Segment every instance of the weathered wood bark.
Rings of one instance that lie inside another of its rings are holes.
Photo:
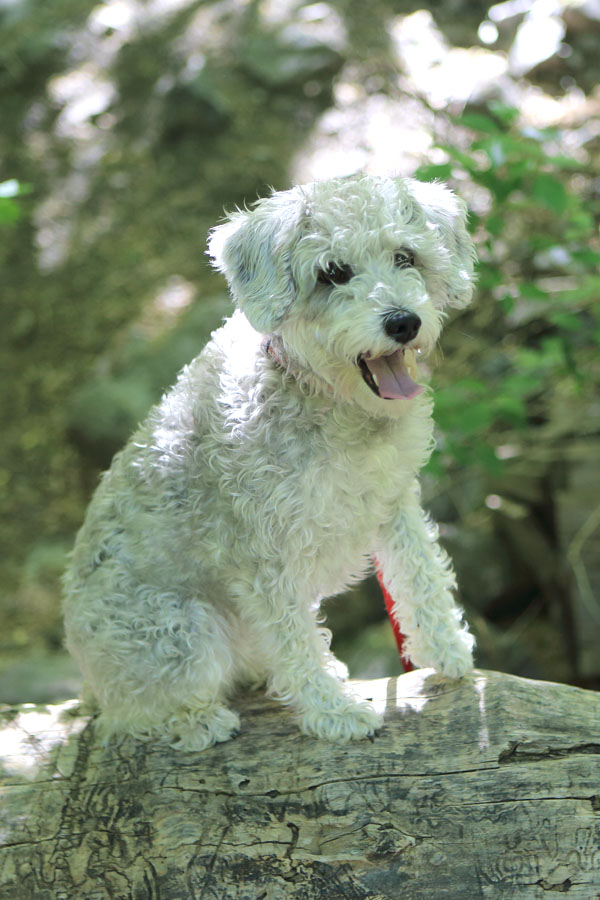
[[[7,712],[0,735],[4,773],[0,827],[0,900],[280,900],[442,900],[529,900],[567,892],[572,900],[600,899],[600,694],[483,671],[457,684],[422,670],[399,678],[360,683],[361,692],[386,708],[386,726],[374,741],[334,746],[301,736],[290,712],[256,694],[238,698],[237,706],[243,713],[243,733],[236,739],[200,754],[181,754],[162,746],[125,741],[119,746],[99,747],[92,722],[72,715],[72,704],[43,709],[27,707]]]

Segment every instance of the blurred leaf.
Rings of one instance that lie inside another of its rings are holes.
[[[500,130],[497,122],[489,116],[481,113],[473,112],[463,113],[460,119],[455,120],[460,124],[474,130],[489,134],[497,134]]]
[[[562,169],[581,169],[581,163],[579,160],[563,155],[552,155],[547,157],[548,162]]]
[[[545,173],[540,173],[533,179],[533,194],[535,198],[547,208],[554,212],[560,213],[564,212],[567,207],[568,201],[566,189],[560,180],[551,174]]]
[[[489,387],[482,382],[471,380],[462,380],[450,389],[445,388],[440,390],[436,393],[436,420],[443,429],[449,431],[458,428],[463,436],[476,433],[489,426],[493,418],[493,410],[488,399]]]
[[[542,289],[534,283],[530,282],[523,282],[518,285],[519,294],[522,298],[531,300],[544,301],[548,300],[549,298],[548,292]]]
[[[521,425],[525,423],[527,415],[527,409],[521,391],[517,393],[502,393],[497,396],[495,404],[495,412],[499,417],[508,419],[512,425]],[[504,388],[510,388],[510,384],[506,384]]]
[[[497,476],[501,474],[503,467],[503,463],[497,456],[494,447],[486,443],[481,443],[477,449],[477,461],[491,474]]]
[[[436,479],[441,478],[445,472],[446,466],[444,465],[442,453],[437,447],[433,452],[429,460],[423,470]]]
[[[563,312],[551,312],[548,319],[563,330],[572,332],[581,330],[584,324],[581,318],[573,313]]]
[[[497,266],[488,264],[490,263],[483,261],[479,264],[478,285],[479,290],[488,292],[501,285],[504,280],[504,276]]]
[[[490,147],[498,145],[506,161],[512,166],[531,166],[532,161],[546,160],[544,149],[537,144],[524,140],[519,134],[499,133],[493,136],[489,136],[476,140],[473,144],[473,149],[481,149],[488,153]]]
[[[487,142],[483,148],[493,165],[500,166],[504,164],[507,160],[505,149],[502,142],[496,139],[494,139]]]
[[[488,217],[485,224],[487,230],[492,236],[497,237],[502,233],[505,223],[504,215],[499,214],[493,214]]]
[[[420,166],[416,171],[415,176],[416,179],[424,181],[431,181],[437,179],[446,180],[452,177],[452,166],[449,162],[445,164],[429,165]]]
[[[500,120],[505,127],[509,127],[519,117],[520,113],[519,109],[505,104],[499,101],[493,100],[489,102],[489,108],[497,120]]]
[[[484,400],[472,402],[463,408],[461,413],[460,422],[461,432],[465,435],[474,434],[488,427],[492,422],[494,418],[494,410],[486,398]]]
[[[565,240],[574,241],[584,240],[596,233],[596,225],[594,217],[592,213],[584,208],[578,202],[573,204],[569,212],[569,217],[567,225],[564,231]]]
[[[32,186],[18,181],[17,179],[10,179],[0,183],[0,224],[12,225],[19,219],[21,212],[19,204],[15,198],[29,194],[32,190]]]
[[[18,204],[13,199],[6,197],[0,197],[0,224],[13,224],[20,218],[20,209]]]
[[[500,302],[506,314],[510,313],[514,309],[515,303],[515,297],[508,293],[501,297]]]
[[[461,150],[453,145],[444,143],[437,145],[442,149],[453,159],[462,165],[466,171],[471,173],[479,171],[481,168],[481,163],[468,153]]]
[[[584,248],[580,249],[575,249],[571,250],[572,259],[586,266],[596,266],[600,267],[600,252],[592,250],[591,248]]]
[[[600,275],[589,275],[581,279],[578,287],[570,290],[562,291],[557,297],[557,299],[568,304],[570,303],[597,302],[600,297]]]
[[[510,175],[504,174],[500,174],[493,166],[485,170],[480,169],[471,173],[471,176],[476,183],[480,184],[489,189],[498,204],[503,204],[513,192],[522,188],[523,181],[522,174],[516,167],[512,167]]]

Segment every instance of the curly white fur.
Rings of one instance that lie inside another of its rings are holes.
[[[469,303],[473,281],[473,247],[466,231],[464,206],[444,185],[359,176],[303,186],[272,195],[213,230],[209,247],[215,264],[226,276],[238,309],[180,376],[103,476],[78,536],[65,583],[64,609],[68,644],[102,710],[99,722],[103,733],[167,739],[181,749],[198,750],[233,736],[240,720],[226,703],[238,683],[265,682],[272,695],[293,706],[304,732],[336,741],[370,736],[381,723],[373,708],[353,697],[329,648],[330,633],[318,624],[319,601],[363,577],[377,556],[413,661],[456,677],[472,668],[472,640],[452,599],[452,567],[420,505],[416,476],[430,453],[432,438],[431,400],[427,391],[399,389],[399,395],[385,400],[367,382],[359,360],[400,360],[415,346],[425,355],[438,341],[445,307]],[[390,336],[384,325],[392,314],[418,314],[421,327],[410,341]],[[326,281],[334,266],[346,268],[348,276]],[[271,352],[265,352],[264,336],[269,335]]]

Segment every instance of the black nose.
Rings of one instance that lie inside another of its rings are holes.
[[[421,320],[417,314],[411,312],[403,311],[392,314],[386,317],[384,327],[387,334],[397,342],[401,344],[408,343],[416,337],[421,325]]]

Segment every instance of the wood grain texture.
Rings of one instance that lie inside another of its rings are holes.
[[[600,695],[575,688],[483,671],[456,683],[422,670],[397,678],[358,683],[358,689],[385,709],[385,726],[375,740],[335,746],[300,735],[289,711],[255,693],[236,698],[244,729],[237,739],[201,753],[179,753],[163,746],[130,741],[104,748],[95,741],[93,721],[74,715],[74,703],[48,708],[23,707],[5,712],[0,738],[3,772],[0,826],[0,900],[295,900],[540,900],[567,893],[570,900],[600,900]]]

